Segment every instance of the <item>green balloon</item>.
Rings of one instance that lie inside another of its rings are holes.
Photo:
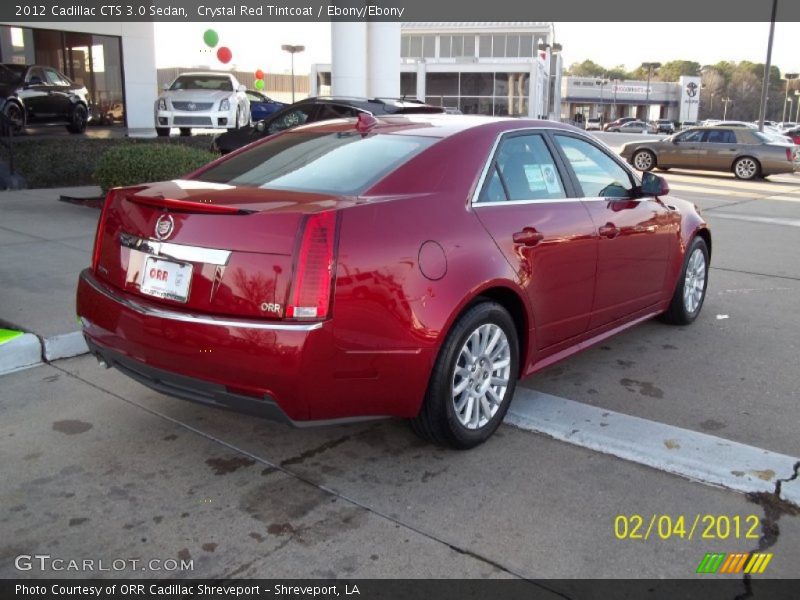
[[[213,48],[217,45],[219,41],[219,37],[216,31],[212,29],[207,29],[203,35],[203,39],[206,45]]]
[[[254,83],[256,89],[261,90],[263,89],[265,84],[263,79],[259,79],[255,81],[255,85]]]

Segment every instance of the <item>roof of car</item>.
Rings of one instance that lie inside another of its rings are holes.
[[[496,133],[511,130],[531,128],[549,128],[584,133],[582,129],[563,123],[551,121],[475,115],[423,114],[412,113],[400,115],[375,115],[376,125],[370,130],[395,134],[445,138],[472,129],[483,128],[495,130]],[[315,122],[295,128],[289,132],[298,132],[311,130],[331,133],[352,129],[357,119],[350,118]]]

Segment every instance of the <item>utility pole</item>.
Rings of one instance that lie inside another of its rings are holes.
[[[649,105],[650,85],[652,74],[654,69],[658,69],[662,64],[658,62],[646,62],[642,63],[641,67],[647,69],[648,74],[647,78],[646,93],[646,108],[647,114],[645,120],[646,123],[649,119],[650,107]]]
[[[758,130],[763,133],[766,108],[768,87],[771,64],[772,49],[777,8],[777,0],[773,0],[772,7],[771,18],[766,61],[763,79],[759,115]]]
[[[789,81],[798,78],[799,73],[785,73],[784,78],[786,81],[786,86],[785,99],[783,108],[783,112],[781,121],[784,122],[786,121],[786,104],[792,100],[789,97]],[[789,110],[789,118],[791,118],[791,107]]]

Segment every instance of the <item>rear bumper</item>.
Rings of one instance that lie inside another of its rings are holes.
[[[153,389],[179,398],[302,426],[348,422],[387,416],[412,417],[418,412],[435,354],[433,349],[346,349],[336,340],[333,321],[306,323],[240,319],[190,313],[125,293],[102,282],[87,269],[80,274],[77,293],[77,310],[89,348],[100,359]]]

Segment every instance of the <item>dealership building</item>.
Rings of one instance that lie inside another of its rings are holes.
[[[652,82],[633,80],[611,80],[593,77],[580,77],[564,76],[561,81],[561,118],[567,120],[584,121],[590,118],[602,118],[604,123],[622,117],[634,117],[641,120],[669,119],[677,122],[696,121],[698,117],[700,82],[700,77],[682,76],[678,82]]]
[[[75,82],[86,86],[93,108],[93,117],[109,118],[128,127],[131,132],[154,133],[153,107],[157,94],[157,82],[153,23],[146,22],[108,23],[90,23],[53,22],[39,23],[34,28],[25,23],[0,23],[0,63],[35,64],[56,68]]]
[[[561,57],[554,42],[553,23],[535,22],[425,22],[394,24],[390,23],[365,25],[334,23],[332,27],[333,64],[312,64],[309,86],[311,95],[404,96],[414,98],[436,105],[457,109],[466,114],[509,115],[535,117],[558,118],[561,92]],[[345,80],[340,79],[342,70],[357,70],[360,56],[365,56],[366,67]],[[370,31],[376,25],[384,26],[382,30]]]

